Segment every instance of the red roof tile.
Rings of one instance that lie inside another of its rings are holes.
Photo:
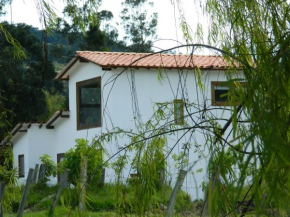
[[[107,52],[80,51],[76,51],[76,56],[94,63],[102,67],[113,67],[111,68],[120,67],[147,68],[159,68],[160,66],[164,68],[177,69],[191,69],[196,67],[206,69],[223,69],[228,66],[228,65],[221,56],[214,56],[184,55],[162,54],[136,53]]]
[[[213,56],[191,55],[160,54],[140,53],[133,53],[111,52],[87,51],[76,51],[76,57],[72,59],[70,63],[57,75],[56,79],[69,79],[66,73],[75,62],[79,59],[88,61],[96,64],[104,68],[115,68],[120,67],[127,68],[125,67],[138,68],[158,68],[160,67],[170,69],[192,69],[196,68],[205,69],[224,69],[231,65],[225,61],[221,56]]]

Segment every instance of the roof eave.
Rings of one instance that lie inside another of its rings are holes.
[[[66,78],[65,76],[68,70],[77,62],[79,58],[77,57],[73,57],[75,58],[72,58],[68,64],[62,69],[60,73],[59,72],[55,78],[57,80],[68,80],[67,76]]]
[[[54,129],[54,125],[56,121],[60,118],[69,118],[70,116],[70,111],[68,110],[59,110],[46,122],[32,122],[18,123],[12,130],[0,143],[0,147],[10,142],[11,139],[15,137],[18,133],[19,132],[27,132],[29,128],[30,128],[32,124],[38,124],[40,129],[42,126],[46,126],[46,129]]]

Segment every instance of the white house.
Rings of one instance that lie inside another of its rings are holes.
[[[176,129],[185,126],[192,126],[198,122],[201,126],[205,119],[210,116],[229,118],[232,108],[221,95],[227,92],[229,88],[219,83],[227,80],[226,71],[228,65],[220,56],[198,56],[163,54],[147,54],[125,53],[79,51],[75,56],[55,78],[68,82],[69,90],[69,110],[56,112],[46,123],[20,123],[11,131],[15,164],[19,169],[20,180],[26,180],[29,169],[40,163],[39,157],[45,154],[49,154],[56,163],[62,158],[64,153],[74,146],[76,138],[85,138],[90,141],[102,133],[109,132],[117,127],[127,130],[137,131],[138,123],[144,123],[151,118],[157,103],[166,103],[173,108],[173,113],[166,123],[176,124]],[[194,174],[187,175],[183,188],[195,198],[203,197],[200,185],[206,180],[207,154],[204,135],[197,128],[188,131],[185,135],[186,128],[168,136],[166,149],[168,170],[173,178],[177,173],[176,163],[172,158],[173,154],[182,153],[184,143],[189,143],[193,146],[188,153],[190,163],[200,159],[192,170]],[[123,147],[128,144],[128,138],[121,138],[116,142],[104,145],[111,156]],[[109,167],[106,171],[106,181],[114,181],[114,172]],[[129,167],[124,174],[124,179],[129,176],[130,170]],[[234,76],[243,78],[241,71]],[[204,84],[204,90],[198,85],[200,81]],[[58,180],[54,178],[50,181],[55,184]],[[194,172],[200,168],[204,169],[199,173]],[[5,145],[8,141],[4,140],[1,145]],[[219,120],[220,125],[226,121]]]

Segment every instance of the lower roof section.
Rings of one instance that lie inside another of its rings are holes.
[[[39,128],[54,129],[57,121],[62,118],[69,118],[70,116],[70,111],[68,110],[59,110],[46,122],[28,122],[18,123],[6,137],[1,141],[0,146],[9,145],[10,145],[10,142],[13,137],[20,133],[24,133],[28,132],[29,128],[33,125],[37,125]]]

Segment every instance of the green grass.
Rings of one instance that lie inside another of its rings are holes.
[[[56,207],[54,214],[54,217],[68,216],[73,217],[80,217],[78,216],[87,217],[112,217],[119,216],[114,212],[91,212],[79,213],[79,212],[75,210],[71,210],[67,208],[63,207]],[[23,216],[26,217],[47,217],[48,215],[48,211],[37,211],[35,212],[25,212]],[[15,214],[7,214],[3,216],[6,217],[14,217],[17,215]],[[130,217],[137,217],[136,215],[132,214],[128,214],[125,216]],[[149,215],[152,217],[163,217],[163,215]],[[174,217],[181,217],[181,215],[174,215]],[[194,215],[193,215],[190,217],[198,217]]]
[[[119,190],[119,195],[117,198],[117,187],[113,184],[105,184],[102,188],[96,185],[94,186],[87,186],[86,207],[88,211],[85,216],[117,216],[116,212],[126,213],[127,216],[137,216],[134,214],[138,212],[135,207],[139,205],[136,196],[136,191],[134,187],[122,186]],[[27,199],[24,216],[47,216],[49,208],[53,202],[54,196],[59,186],[33,185],[30,190]],[[78,188],[72,189],[68,188],[63,190],[62,194],[58,202],[54,216],[66,216],[72,210],[71,216],[80,216],[77,211],[79,196]],[[145,211],[150,213],[151,212],[158,214],[163,213],[159,206],[166,206],[168,203],[172,189],[166,185],[162,190],[158,190],[154,196],[153,195],[149,206]],[[16,216],[23,190],[23,185],[15,194],[5,195],[6,201],[4,205],[5,213],[11,213],[4,216]],[[176,213],[180,213],[191,212],[195,209],[190,197],[185,192],[181,192],[177,198],[175,209]]]
[[[116,216],[116,213],[112,212],[88,212],[82,213],[82,216],[78,211],[67,209],[69,208],[61,207],[56,207],[54,214],[55,217],[62,216],[68,216],[68,215],[72,217],[84,216],[89,217],[107,217]],[[30,212],[25,212],[23,216],[26,217],[47,217],[48,215],[48,211],[46,210],[44,211],[37,211],[33,212],[29,211]],[[7,214],[3,216],[6,217],[14,217],[17,215],[15,214]]]

